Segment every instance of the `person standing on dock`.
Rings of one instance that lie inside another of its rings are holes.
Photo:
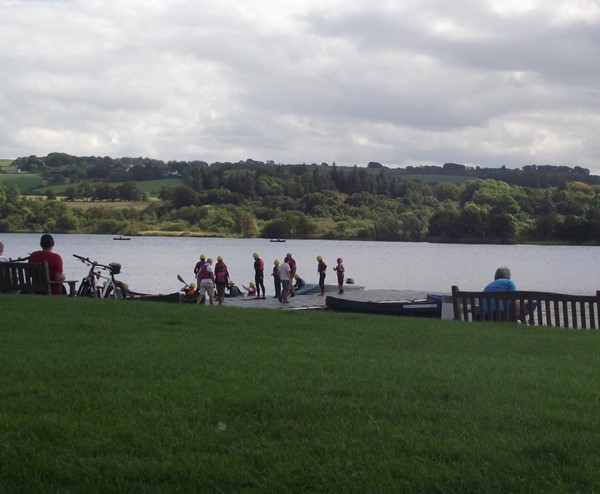
[[[254,263],[255,277],[255,281],[257,292],[256,299],[266,299],[266,294],[264,284],[264,263],[257,252],[253,253]],[[261,288],[262,290],[262,297],[261,294]]]
[[[215,283],[214,271],[212,267],[212,259],[208,258],[205,263],[200,270],[198,274],[199,295],[198,299],[198,303],[202,303],[202,301],[207,295],[210,305],[213,305],[214,291],[214,281]]]
[[[344,281],[344,277],[345,269],[343,265],[343,261],[342,258],[337,258],[337,264],[333,269],[337,274],[338,286],[339,292],[338,290],[339,295],[344,293],[343,287]]]
[[[222,306],[225,295],[225,290],[227,285],[229,281],[229,275],[227,267],[223,260],[222,256],[217,256],[217,262],[214,269],[215,279],[217,294],[218,304]]]
[[[323,260],[322,256],[318,255],[316,259],[317,259],[318,263],[317,269],[319,276],[320,297],[325,295],[325,281],[327,265],[326,264]]]
[[[274,280],[275,298],[281,299],[281,288],[280,265],[280,261],[277,259],[274,260],[274,265],[272,273],[273,279]]]
[[[291,272],[291,268],[289,264],[289,253],[283,262],[280,266],[281,290],[281,297],[279,300],[284,304],[289,303],[288,298],[288,294],[290,289],[292,277]]]
[[[296,262],[293,258],[291,253],[287,253],[286,257],[286,261],[288,264],[290,268],[290,280],[293,280],[296,274],[297,270]],[[293,283],[290,283],[289,292],[290,290],[290,297],[295,297]]]
[[[199,286],[199,282],[198,277],[200,270],[205,263],[206,263],[206,259],[204,254],[200,254],[200,259],[196,264],[194,268],[194,274],[197,280],[197,286]]]

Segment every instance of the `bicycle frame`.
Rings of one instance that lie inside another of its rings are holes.
[[[116,263],[112,263],[108,265],[104,265],[84,257],[73,254],[80,261],[90,266],[87,276],[82,279],[78,292],[78,296],[85,297],[119,299],[126,298],[125,290],[122,283],[117,281],[113,275],[120,273],[120,264]],[[105,280],[101,284],[100,280]]]

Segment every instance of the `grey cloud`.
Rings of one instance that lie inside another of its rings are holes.
[[[492,11],[488,2],[404,1],[400,3],[362,2],[341,5],[333,0],[305,0],[288,6],[266,0],[243,4],[226,1],[75,1],[37,2],[34,9],[26,2],[0,3],[0,12],[7,28],[0,32],[0,65],[4,82],[0,94],[0,147],[6,157],[61,151],[76,154],[144,155],[164,159],[238,160],[249,157],[286,162],[336,162],[340,164],[363,164],[373,160],[392,165],[452,161],[514,166],[536,163],[578,164],[600,171],[597,140],[599,23],[594,18],[561,22],[552,6],[504,17]]]

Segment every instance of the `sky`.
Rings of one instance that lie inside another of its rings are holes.
[[[165,160],[239,161],[249,159],[279,163],[326,163],[341,166],[366,166],[371,160],[394,168],[447,163],[516,168],[533,164],[581,166],[600,176],[600,0],[192,0],[0,0],[0,159],[60,152],[81,156],[144,157]]]

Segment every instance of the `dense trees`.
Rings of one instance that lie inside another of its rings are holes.
[[[587,170],[559,167],[488,171],[484,169],[472,170],[457,164],[447,164],[442,167],[428,167],[427,172],[440,179],[421,183],[416,169],[392,170],[376,163],[366,168],[322,165],[277,165],[249,160],[239,163],[163,162],[141,158],[80,158],[54,153],[44,158],[30,157],[17,160],[17,166],[42,173],[47,180],[70,180],[63,197],[68,201],[86,201],[94,206],[90,208],[72,208],[63,201],[55,201],[51,193],[46,200],[31,200],[20,197],[18,189],[0,187],[0,231],[48,230],[134,234],[143,231],[185,231],[201,235],[226,235],[276,237],[352,238],[398,241],[483,242],[549,242],[600,243],[600,186]],[[180,177],[180,185],[161,188],[158,199],[148,201],[143,210],[106,208],[103,204],[115,200],[134,201],[147,198],[139,189],[139,181],[167,175]],[[454,180],[457,176],[464,176],[463,182]],[[528,181],[534,185],[528,186],[518,184]]]

